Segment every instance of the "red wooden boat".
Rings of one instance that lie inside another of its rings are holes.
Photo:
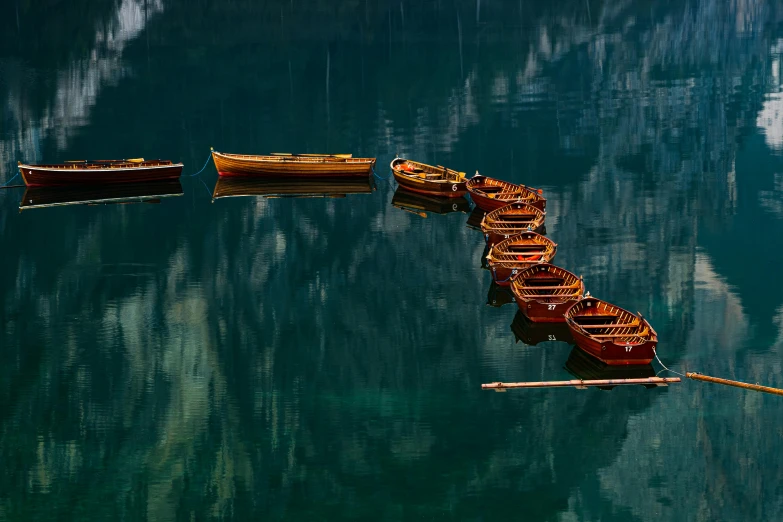
[[[526,231],[538,231],[543,226],[545,219],[545,213],[535,207],[526,203],[514,203],[499,208],[486,214],[481,223],[481,229],[488,244],[493,245],[503,240]]]
[[[228,154],[212,150],[212,156],[217,169],[220,176],[274,176],[287,178],[292,177],[337,177],[370,176],[375,163],[375,158],[353,158],[351,154],[300,154],[278,153],[267,155],[256,155]]]
[[[565,322],[564,314],[572,304],[582,298],[585,288],[582,279],[569,271],[548,263],[540,263],[532,266],[519,272],[511,281],[511,289],[521,312],[534,322]]]
[[[534,189],[520,185],[476,174],[466,182],[466,188],[477,206],[488,212],[509,204],[517,202],[527,203],[537,208],[543,212],[546,208],[546,199],[541,195],[543,191],[539,189]]]
[[[529,231],[510,238],[499,243],[490,248],[486,259],[494,281],[501,286],[506,286],[510,284],[510,279],[522,270],[535,264],[551,262],[555,255],[557,245],[550,239],[535,232]]]
[[[26,186],[64,185],[79,184],[138,183],[175,179],[179,178],[183,167],[182,163],[174,163],[168,160],[147,160],[140,159],[84,161],[70,161],[63,164],[50,164],[30,165],[19,162],[18,166]]]
[[[654,350],[657,344],[657,334],[650,324],[639,314],[638,316],[628,311],[593,297],[586,297],[572,305],[565,314],[566,321],[578,347],[608,365],[640,365],[649,364],[654,357]]]
[[[389,164],[396,180],[402,188],[421,194],[450,198],[462,197],[467,193],[465,173],[456,171],[440,166],[433,166],[418,162],[401,158],[396,158]]]

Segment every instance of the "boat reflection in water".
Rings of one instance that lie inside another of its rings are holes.
[[[349,194],[371,194],[375,189],[372,177],[367,178],[347,177],[333,178],[321,177],[313,178],[279,179],[264,177],[219,177],[214,189],[212,197],[213,201],[222,198],[252,196],[259,196],[269,198],[282,198],[286,197],[299,198],[342,198]]]
[[[493,281],[490,286],[487,297],[487,305],[495,307],[502,307],[503,305],[516,303],[515,297],[510,287],[502,286],[497,284]]]
[[[19,206],[19,210],[24,210],[75,205],[94,205],[140,203],[160,203],[162,199],[183,195],[183,190],[179,180],[168,180],[139,183],[122,183],[98,185],[40,186],[27,187]]]
[[[586,353],[576,346],[574,346],[565,364],[565,369],[577,378],[585,380],[646,378],[655,376],[655,371],[652,364],[619,366],[606,364]],[[600,389],[609,390],[615,387],[613,385],[599,387]],[[654,388],[659,385],[654,384],[642,384],[647,388]]]
[[[574,344],[573,338],[569,329],[565,323],[554,323],[534,322],[527,318],[521,311],[518,310],[511,325],[511,329],[515,336],[517,342],[521,341],[527,345],[534,346],[542,342],[562,342],[570,344]]]
[[[484,217],[488,213],[483,210],[475,205],[472,211],[467,220],[467,227],[481,232],[481,223]]]
[[[467,213],[470,209],[470,203],[465,197],[447,198],[414,193],[405,189],[400,186],[396,189],[391,202],[393,206],[420,216],[426,218],[428,212],[438,214],[445,214],[455,212]]]

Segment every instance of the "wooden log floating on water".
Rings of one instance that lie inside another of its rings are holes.
[[[783,390],[775,388],[753,384],[713,377],[700,374],[693,372],[686,372],[686,376],[690,379],[736,387],[783,396]]]
[[[510,383],[498,382],[482,384],[482,389],[493,389],[497,391],[502,391],[512,388],[538,388],[567,387],[586,388],[592,386],[640,385],[645,385],[668,386],[669,383],[677,383],[682,381],[679,377],[670,378],[652,377],[647,378],[611,379],[587,380],[578,380],[530,382],[514,382]]]

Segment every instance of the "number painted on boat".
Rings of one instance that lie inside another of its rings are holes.
[[[518,270],[517,269],[513,269],[511,273],[513,274],[511,275],[514,275],[518,273]]]
[[[453,185],[452,186],[452,191],[456,192],[458,190],[458,186],[455,184]]]
[[[557,340],[555,335],[549,334],[548,336],[548,340],[553,341]]]
[[[626,346],[626,352],[631,352],[632,348],[632,346]]]
[[[456,203],[455,202],[452,206],[452,211],[457,211],[458,209],[458,207]]]
[[[551,304],[548,305],[548,310],[555,310],[556,306],[557,305]]]

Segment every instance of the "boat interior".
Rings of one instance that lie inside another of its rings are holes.
[[[590,336],[599,340],[620,341],[625,341],[630,344],[637,343],[648,338],[652,332],[646,323],[634,315],[613,307],[615,311],[606,311],[594,313],[585,313],[584,309],[576,312],[571,318],[573,322],[587,332]]]
[[[435,182],[465,182],[465,173],[452,170],[442,166],[432,166],[409,160],[401,160],[393,162],[393,168],[402,174]]]
[[[67,161],[62,164],[44,164],[26,165],[32,168],[59,169],[67,170],[72,169],[80,170],[89,169],[126,168],[135,168],[173,165],[174,163],[169,160],[146,160],[142,158],[134,159],[112,160],[75,160]]]

